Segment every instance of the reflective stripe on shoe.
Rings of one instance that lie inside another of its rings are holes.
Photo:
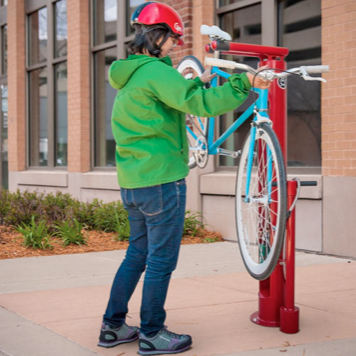
[[[187,350],[191,347],[192,343],[191,336],[187,335],[182,335],[171,332],[165,327],[158,332],[155,336],[150,338],[146,336],[142,333],[140,333],[139,338],[139,355],[149,355],[172,354],[179,353]]]
[[[138,327],[131,327],[124,323],[121,327],[115,328],[111,327],[103,323],[102,326],[98,346],[108,348],[116,346],[120,344],[127,343],[134,341],[138,339]]]

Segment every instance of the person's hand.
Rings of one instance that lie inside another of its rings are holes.
[[[250,73],[246,73],[251,85],[252,87],[252,84],[255,88],[264,89],[268,89],[272,81],[266,80],[258,76],[254,76],[254,75]],[[264,67],[260,67],[259,70],[267,68],[267,66],[262,66]]]
[[[215,76],[216,78],[216,73],[212,74],[211,73],[211,66],[209,66],[209,68],[208,66],[202,75],[201,75],[200,79],[204,84],[210,82]]]

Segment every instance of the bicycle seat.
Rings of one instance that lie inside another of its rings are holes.
[[[207,35],[211,38],[214,39],[218,39],[224,41],[231,41],[232,38],[231,37],[227,32],[222,31],[219,27],[215,26],[212,26],[202,25],[200,29],[201,34],[203,35]]]

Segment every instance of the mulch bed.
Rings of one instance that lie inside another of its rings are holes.
[[[113,233],[108,233],[100,231],[85,231],[87,245],[72,245],[64,246],[59,238],[51,238],[50,243],[53,248],[44,250],[40,249],[26,248],[23,244],[23,240],[18,232],[10,227],[0,226],[0,259],[8,259],[24,257],[46,256],[70,254],[118,250],[128,249],[128,241],[116,241],[117,234]],[[201,229],[198,234],[200,236],[184,236],[182,239],[182,244],[188,244],[209,243],[219,241],[224,241],[220,233],[213,232]]]

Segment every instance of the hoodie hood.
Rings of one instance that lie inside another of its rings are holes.
[[[148,63],[156,61],[160,61],[172,67],[172,59],[168,56],[161,58],[152,57],[145,55],[131,55],[126,59],[115,61],[111,64],[109,71],[109,80],[110,84],[113,88],[118,90],[123,88],[125,86],[132,76],[139,68]]]

